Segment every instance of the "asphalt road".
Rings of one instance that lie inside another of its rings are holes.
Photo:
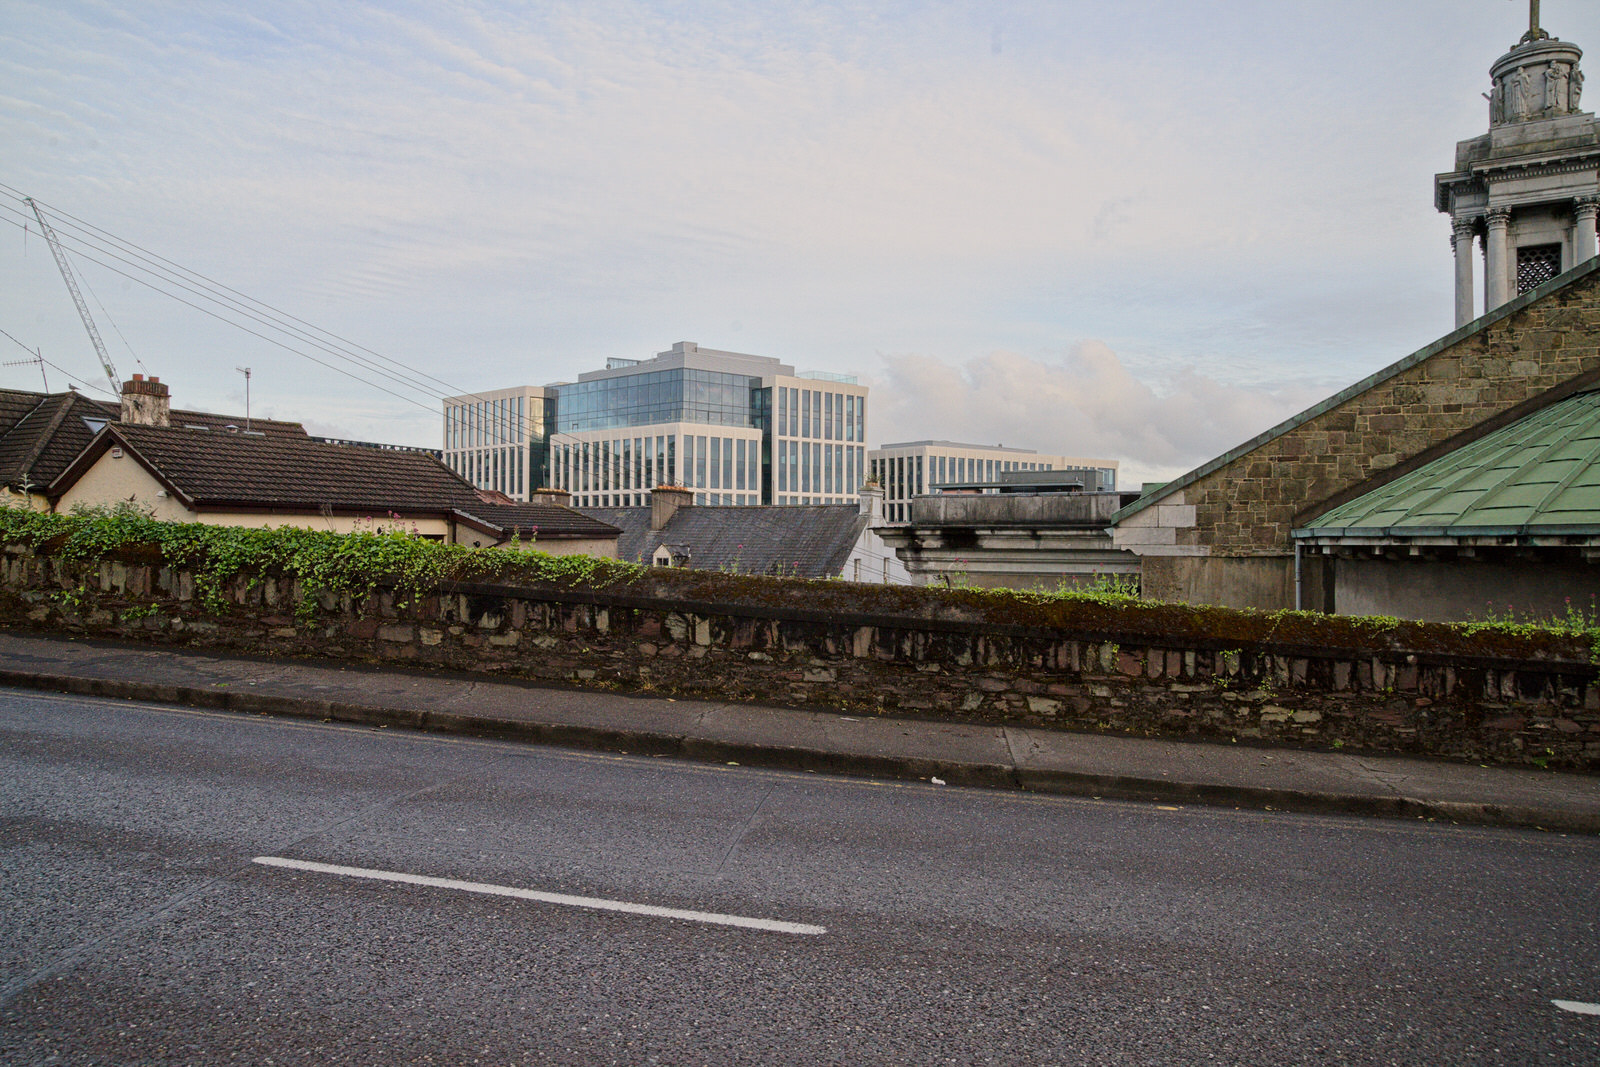
[[[0,1060],[6,1063],[721,1063],[958,1064],[1600,1063],[1600,1017],[1559,1007],[1600,1003],[1600,840],[1540,833],[1091,801],[690,764],[0,690]],[[706,913],[694,918],[620,909],[640,906]]]

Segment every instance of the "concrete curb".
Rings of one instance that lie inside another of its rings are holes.
[[[936,777],[951,785],[1009,789],[1063,795],[1401,819],[1423,819],[1492,827],[1600,834],[1600,810],[1590,813],[1480,803],[1426,800],[1395,795],[1347,794],[1099,774],[925,758],[860,754],[796,746],[776,746],[647,730],[505,719],[439,711],[415,711],[347,702],[128,680],[89,678],[0,668],[0,686],[374,726],[595,750],[848,775],[924,781]]]

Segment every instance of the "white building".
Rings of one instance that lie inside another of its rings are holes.
[[[549,486],[569,492],[575,507],[643,507],[655,485],[673,485],[691,490],[698,505],[855,504],[866,471],[866,388],[845,375],[796,374],[794,368],[773,358],[702,348],[692,342],[680,342],[649,360],[611,359],[604,370],[581,374],[577,382],[549,387],[556,395]]]
[[[1589,259],[1597,254],[1597,215],[1600,211],[1600,120],[1580,107],[1584,77],[1579,65],[1583,50],[1548,34],[1538,24],[1538,4],[1534,4],[1528,33],[1491,67],[1490,132],[1457,144],[1454,169],[1435,178],[1435,206],[1452,217],[1457,328]],[[1475,299],[1476,255],[1479,241],[1483,252],[1483,303]]]
[[[532,490],[543,487],[547,479],[547,455],[550,427],[549,408],[553,400],[552,390],[530,385],[446,398],[444,402],[444,432],[443,459],[446,465],[478,488],[498,491],[515,500],[528,501]]]
[[[1115,491],[1118,461],[1102,459],[1040,454],[1031,450],[933,440],[886,444],[868,452],[869,472],[885,489],[885,518],[890,523],[910,522],[912,498],[952,485],[997,487],[1007,472],[1072,470],[1084,472],[1084,488],[1090,491]]]

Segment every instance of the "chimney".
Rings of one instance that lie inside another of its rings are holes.
[[[659,531],[665,527],[679,508],[693,505],[693,491],[684,488],[671,486],[658,486],[651,492],[651,515],[650,530]]]
[[[545,487],[533,489],[530,495],[530,502],[534,503],[554,505],[564,507],[571,507],[571,493],[564,489]]]
[[[875,481],[869,480],[859,488],[860,513],[869,516],[869,526],[883,525],[883,507],[885,495],[884,489]]]
[[[143,374],[135,373],[130,381],[123,383],[122,390],[120,420],[123,424],[166,427],[170,425],[170,404],[169,387],[152,375],[147,381]]]

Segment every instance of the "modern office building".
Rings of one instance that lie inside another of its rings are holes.
[[[548,487],[569,492],[575,507],[644,506],[656,485],[673,485],[692,490],[696,505],[855,504],[866,473],[866,389],[849,376],[802,372],[774,358],[702,348],[692,342],[680,342],[649,360],[612,358],[604,369],[580,374],[576,382],[495,391],[446,400],[446,462],[476,484],[525,501],[533,488]]]
[[[529,501],[531,492],[548,484],[548,447],[554,397],[552,389],[524,386],[445,398],[443,459],[446,465],[478,488],[501,492],[514,500]]]
[[[1039,454],[1031,450],[943,441],[918,441],[883,445],[868,452],[869,472],[885,489],[885,517],[889,523],[910,522],[912,498],[956,485],[975,491],[1000,491],[1006,472],[1081,470],[1085,491],[1115,491],[1118,461],[1111,460]]]

